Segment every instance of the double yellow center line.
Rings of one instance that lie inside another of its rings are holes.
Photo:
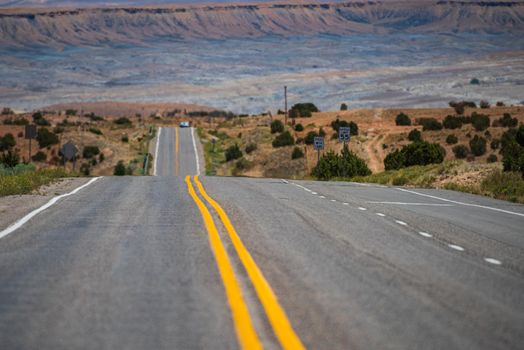
[[[208,195],[197,176],[195,176],[194,181],[201,195],[216,212],[225,227],[241,262],[255,290],[259,300],[263,307],[273,330],[283,349],[304,349],[302,342],[294,331],[288,318],[271,287],[240,238],[225,211],[215,200]],[[188,175],[185,179],[190,194],[200,211],[207,229],[210,243],[222,280],[224,284],[229,305],[232,312],[235,328],[240,345],[244,349],[262,349],[263,346],[256,332],[247,306],[242,295],[241,289],[219,234],[209,210],[196,193]]]

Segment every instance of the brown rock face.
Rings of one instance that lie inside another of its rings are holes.
[[[0,45],[30,45],[39,44],[49,46],[82,45],[96,45],[114,43],[138,44],[156,38],[169,38],[181,40],[189,40],[195,38],[207,38],[214,39],[259,37],[269,35],[282,36],[323,34],[348,35],[359,33],[387,33],[401,31],[415,33],[452,33],[463,32],[510,33],[521,34],[524,30],[524,2],[429,1],[389,1],[383,2],[307,3],[232,5],[143,7],[62,9],[5,9],[0,11]]]

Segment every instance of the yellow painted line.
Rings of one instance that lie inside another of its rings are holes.
[[[306,349],[300,339],[293,329],[291,324],[285,312],[279,303],[275,294],[266,279],[250,254],[242,242],[236,231],[225,212],[219,204],[207,194],[203,186],[196,175],[195,182],[201,194],[217,212],[227,231],[232,241],[238,255],[252,282],[260,301],[264,308],[270,323],[282,347],[286,350]]]
[[[224,285],[227,297],[232,314],[237,337],[242,349],[250,350],[253,349],[264,349],[259,339],[254,328],[247,306],[243,298],[240,286],[235,276],[233,269],[214,222],[208,209],[196,194],[189,176],[186,176],[185,181],[188,187],[189,193],[197,205],[200,211],[206,227],[210,244]]]
[[[179,134],[178,127],[175,127],[175,138],[176,136],[175,145],[175,175],[178,176],[179,174]]]

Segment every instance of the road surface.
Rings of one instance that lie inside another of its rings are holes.
[[[240,348],[295,349],[521,349],[524,341],[524,206],[450,191],[396,188],[349,183],[213,177],[185,178],[198,172],[190,129],[161,129],[154,177],[105,177],[57,203],[0,240],[0,349],[233,349]]]

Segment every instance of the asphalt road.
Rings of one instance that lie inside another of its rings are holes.
[[[230,226],[192,177],[189,186],[184,175],[194,175],[197,170],[190,129],[162,129],[155,177],[102,178],[39,214],[16,231],[0,239],[0,349],[236,349],[250,340],[242,336],[254,330],[253,342],[269,348],[352,349],[521,349],[524,339],[524,206],[448,191],[391,188],[342,182],[287,181],[270,179],[199,177],[206,191],[221,206],[231,222]],[[242,293],[234,295],[236,286]]]

